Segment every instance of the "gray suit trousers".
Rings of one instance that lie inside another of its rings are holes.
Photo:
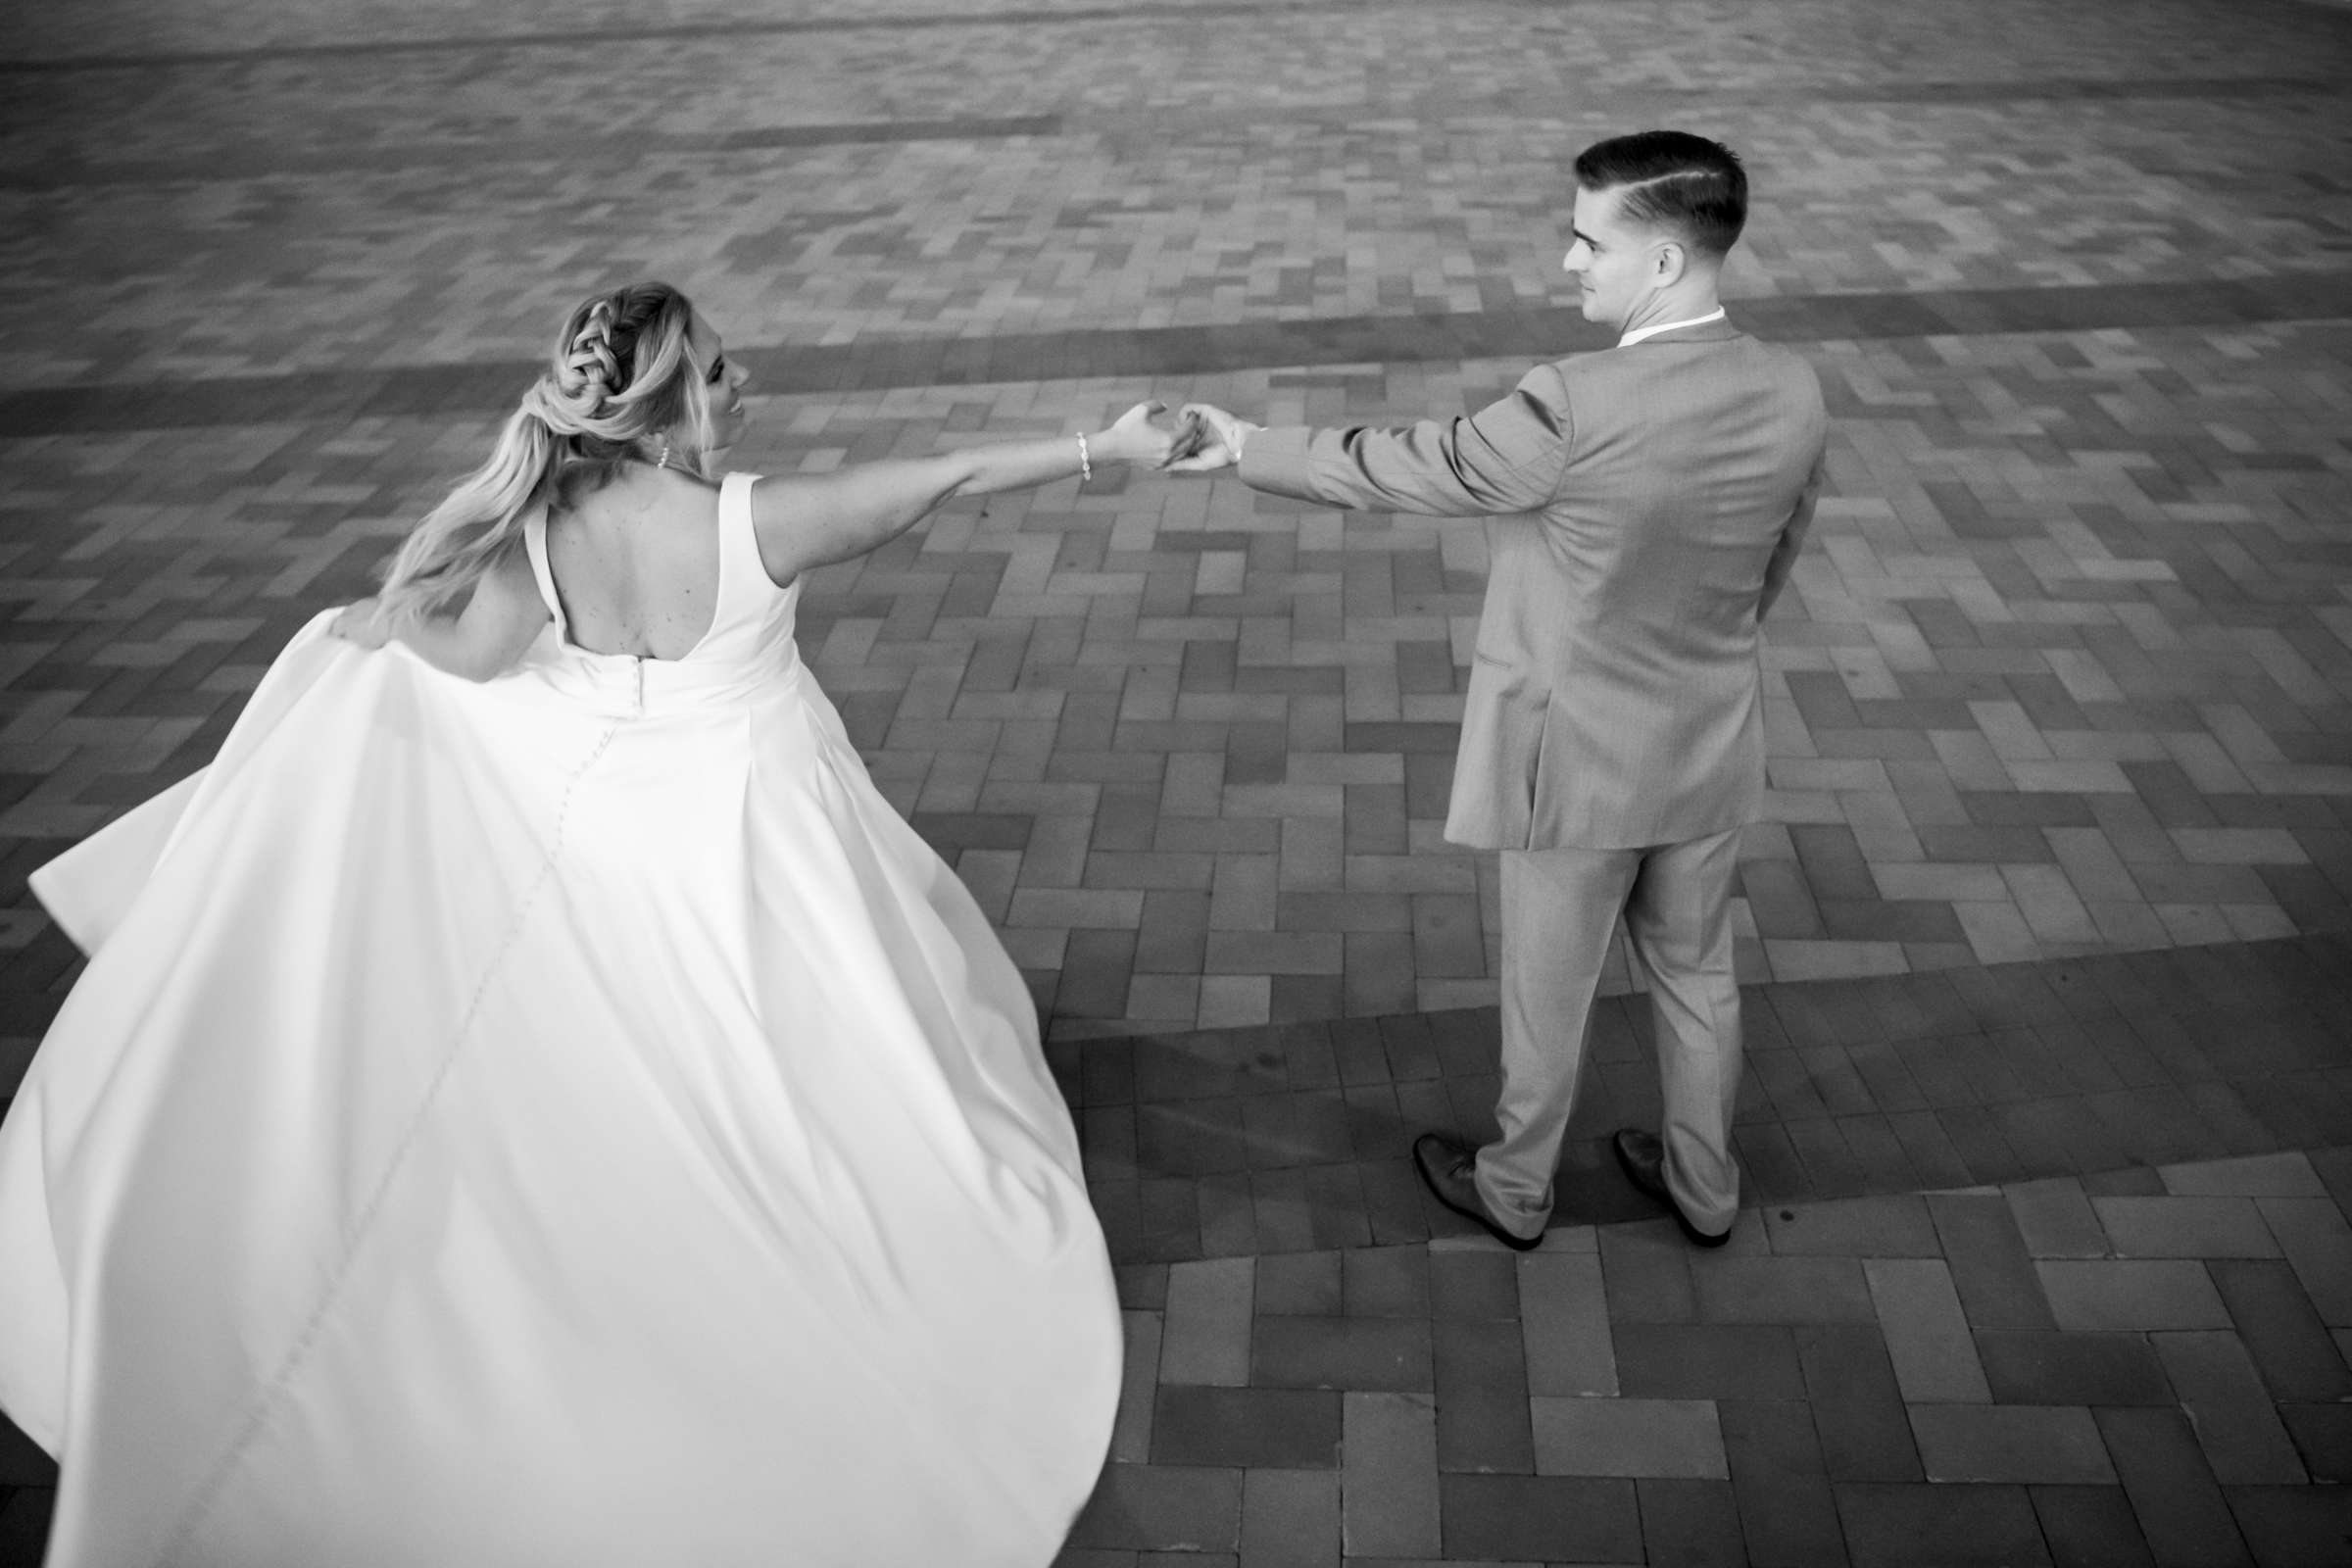
[[[1740,832],[1736,829],[1684,843],[1643,849],[1504,851],[1501,856],[1501,1138],[1477,1152],[1477,1186],[1492,1214],[1517,1235],[1539,1235],[1553,1205],[1553,1181],[1589,1038],[1590,1015],[1614,927],[1622,913],[1633,958],[1646,974],[1661,1072],[1666,1180],[1690,1224],[1707,1233],[1727,1229],[1737,1215],[1740,1174],[1729,1143],[1743,1051],[1730,911]]]

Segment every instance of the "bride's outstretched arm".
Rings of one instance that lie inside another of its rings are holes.
[[[754,519],[763,564],[774,582],[786,585],[803,571],[865,554],[905,531],[951,498],[1030,488],[1078,475],[1094,466],[1127,463],[1162,466],[1173,449],[1173,436],[1151,420],[1164,406],[1151,402],[1135,405],[1108,428],[1082,435],[974,446],[933,457],[863,464],[828,474],[767,478],[753,491]]]
[[[478,580],[464,608],[456,612],[386,616],[375,599],[363,600],[347,608],[329,628],[336,635],[369,648],[399,640],[438,669],[475,681],[488,680],[512,667],[550,617],[521,549],[506,555]]]

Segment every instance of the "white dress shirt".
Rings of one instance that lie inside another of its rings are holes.
[[[1720,307],[1710,314],[1688,319],[1646,326],[1628,332],[1622,337],[1618,346],[1629,346],[1654,335],[1685,327],[1704,324],[1725,318],[1727,311]]]

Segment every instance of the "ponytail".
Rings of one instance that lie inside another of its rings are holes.
[[[550,370],[530,387],[504,425],[490,458],[416,526],[390,562],[379,598],[383,612],[396,619],[446,612],[520,543],[522,520],[534,506],[566,507],[611,480],[628,461],[653,462],[657,443],[667,454],[670,431],[691,430],[693,445],[671,463],[699,475],[711,430],[707,384],[691,340],[692,307],[683,295],[662,282],[646,282],[584,300],[569,313],[555,345]]]
[[[443,501],[409,534],[389,566],[379,601],[385,613],[397,618],[445,611],[519,542],[521,518],[546,487],[558,458],[559,440],[539,413],[526,404],[508,417],[490,459]]]

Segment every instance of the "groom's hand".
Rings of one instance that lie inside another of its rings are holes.
[[[1189,454],[1167,464],[1167,471],[1177,473],[1209,473],[1235,465],[1248,433],[1261,427],[1249,423],[1214,406],[1197,403],[1184,405],[1179,416],[1187,429],[1195,423],[1205,432],[1205,439]]]

